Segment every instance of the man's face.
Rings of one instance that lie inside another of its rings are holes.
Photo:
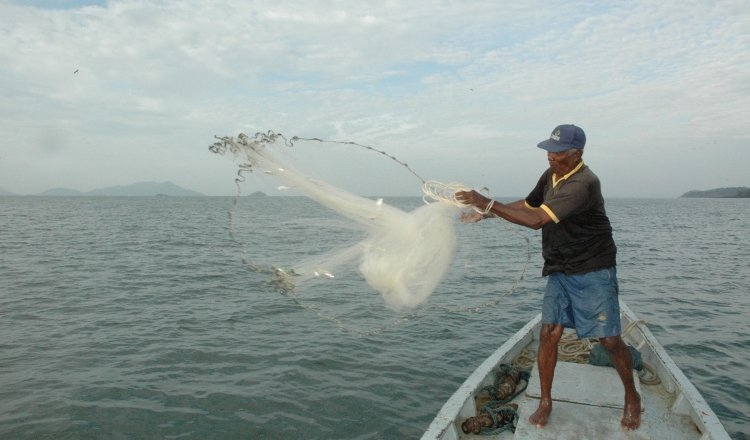
[[[578,163],[581,156],[580,151],[574,149],[572,150],[568,150],[556,153],[550,152],[547,153],[548,160],[550,167],[555,175],[562,176],[571,171]]]

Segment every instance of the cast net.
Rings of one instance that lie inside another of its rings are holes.
[[[342,225],[357,232],[346,244],[333,246],[330,250],[303,256],[287,255],[288,261],[277,264],[263,264],[246,254],[244,260],[250,270],[270,274],[276,289],[290,298],[302,307],[315,312],[322,318],[335,323],[338,327],[361,334],[366,332],[353,330],[333,315],[321,312],[319,307],[301,299],[297,293],[313,280],[335,279],[341,274],[350,274],[352,265],[370,287],[380,294],[385,305],[400,314],[399,318],[368,333],[375,333],[409,319],[421,305],[425,303],[449,270],[456,246],[456,234],[454,229],[458,212],[467,208],[455,200],[455,191],[470,189],[464,185],[424,180],[405,163],[381,150],[353,142],[326,141],[315,138],[286,137],[279,133],[270,131],[252,136],[245,135],[217,137],[217,141],[209,147],[212,152],[237,158],[240,162],[236,183],[238,192],[230,211],[230,233],[235,235],[235,215],[240,193],[240,185],[245,179],[245,173],[250,172],[266,180],[273,181],[276,189],[294,191],[333,211],[345,220]],[[400,209],[379,198],[375,199],[360,196],[323,181],[305,170],[288,152],[298,141],[311,141],[354,145],[382,155],[399,164],[421,182],[424,204],[410,211]],[[481,306],[463,310],[475,311],[485,306]],[[284,234],[280,224],[276,234]]]

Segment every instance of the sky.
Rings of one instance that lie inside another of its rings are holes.
[[[545,152],[535,147],[559,124],[575,123],[587,132],[584,160],[599,177],[605,197],[677,197],[689,190],[750,185],[750,4],[746,1],[564,1],[430,0],[326,1],[312,0],[140,1],[0,1],[0,188],[18,194],[33,194],[60,187],[83,191],[144,181],[167,181],[209,195],[234,195],[236,161],[207,151],[214,137],[271,130],[289,136],[356,142],[377,148],[400,159],[423,178],[487,188],[498,197],[526,196],[547,166]],[[306,142],[293,147],[325,164],[314,171],[319,178],[362,195],[419,195],[419,183],[399,165],[379,155],[338,144],[309,147]],[[255,175],[242,191],[274,188]]]

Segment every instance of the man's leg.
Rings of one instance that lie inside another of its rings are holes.
[[[605,349],[609,352],[612,363],[619,375],[623,383],[625,391],[625,403],[623,417],[621,421],[622,427],[627,430],[634,430],[638,428],[640,424],[641,408],[641,399],[635,388],[632,370],[632,362],[630,353],[620,335],[610,337],[600,338],[600,342]]]
[[[541,395],[541,399],[538,408],[535,413],[529,417],[529,421],[538,427],[545,426],[549,418],[552,408],[551,390],[558,353],[558,344],[564,329],[563,325],[559,324],[543,324],[540,331],[540,339],[537,363],[540,381]]]

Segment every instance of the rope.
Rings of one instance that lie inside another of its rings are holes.
[[[586,339],[576,339],[573,333],[565,333],[561,338],[558,344],[558,361],[580,363],[587,364],[592,345],[590,340]],[[512,365],[517,368],[522,369],[529,369],[535,366],[537,358],[537,352],[533,348],[525,347],[521,352],[517,358],[513,360]]]
[[[296,136],[293,136],[288,143],[289,146],[293,146],[293,143],[297,141],[314,141],[322,143],[330,143],[350,145],[354,145],[383,155],[403,166],[423,183],[425,183],[425,180],[406,164],[394,156],[374,147],[357,143],[352,141],[338,141],[326,140],[318,138],[304,138]]]
[[[558,360],[566,362],[584,363],[588,363],[589,359],[589,355],[592,345],[588,339],[576,339],[575,333],[569,332],[561,337],[558,347]]]
[[[487,215],[491,212],[492,207],[495,203],[492,199],[484,210],[474,206],[459,201],[456,197],[456,192],[467,192],[474,189],[460,183],[445,183],[434,180],[424,181],[422,186],[423,200],[426,203],[430,203],[429,199],[440,202],[454,205],[463,208],[471,208],[480,214]],[[480,191],[489,193],[488,189],[485,187]]]

